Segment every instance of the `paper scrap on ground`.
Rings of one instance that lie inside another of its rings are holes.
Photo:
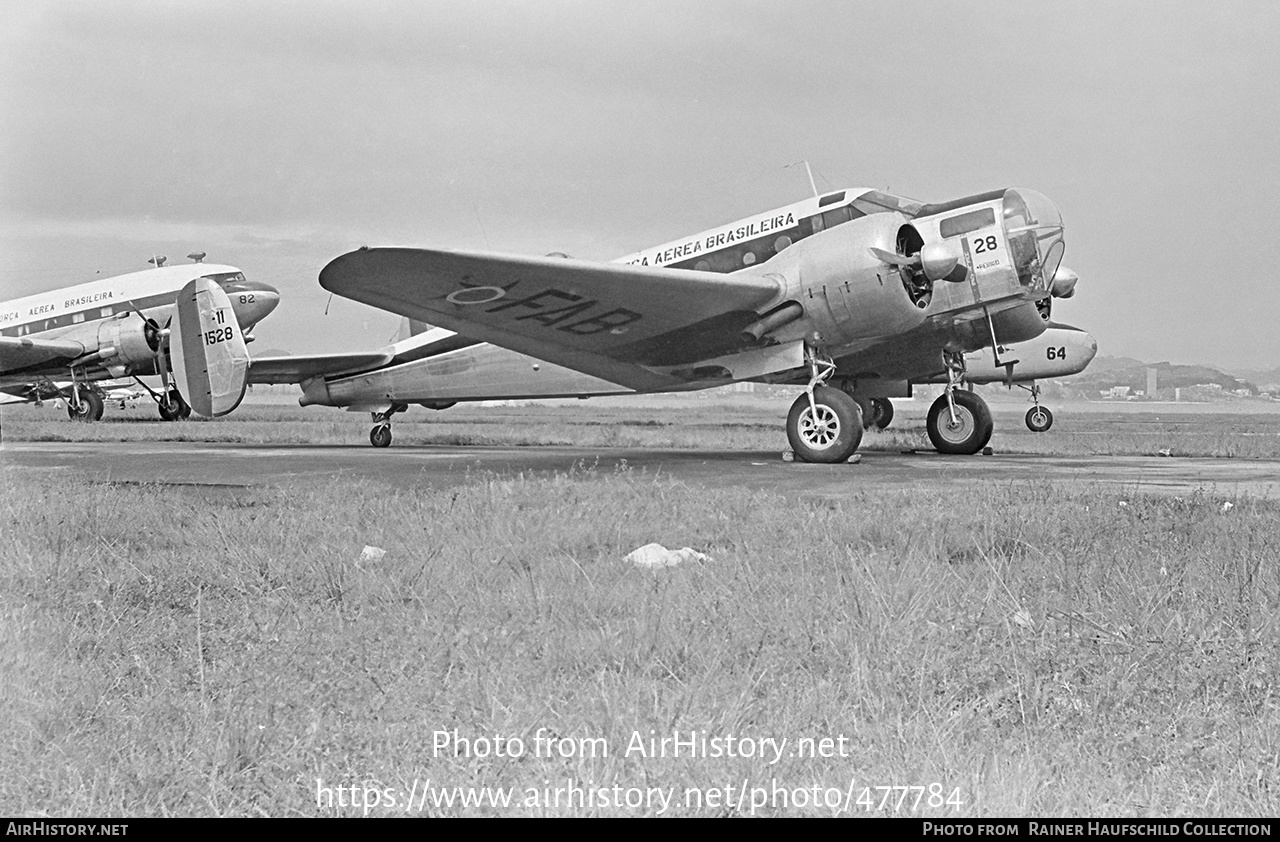
[[[638,567],[649,568],[673,567],[685,562],[693,561],[706,562],[710,560],[708,556],[689,547],[685,547],[678,550],[669,550],[659,543],[651,543],[636,549],[626,556],[625,561]]]
[[[360,561],[375,561],[379,560],[386,554],[386,550],[378,547],[366,545],[362,551],[360,557]]]

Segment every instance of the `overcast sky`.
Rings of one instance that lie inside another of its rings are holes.
[[[1280,365],[1280,281],[1269,268],[1280,212],[1279,2],[1219,2],[624,2],[36,2],[7,5],[0,54],[0,295],[6,299],[143,267],[154,252],[177,261],[196,249],[282,289],[282,305],[258,327],[256,348],[311,352],[365,348],[388,340],[398,318],[339,298],[331,305],[315,279],[328,260],[361,244],[474,248],[607,259],[811,195],[802,160],[811,162],[820,189],[867,185],[934,202],[1010,185],[1035,188],[1057,202],[1067,224],[1065,263],[1082,276],[1074,299],[1056,304],[1055,317],[1091,330],[1104,354],[1258,368]]]

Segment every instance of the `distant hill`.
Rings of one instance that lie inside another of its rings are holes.
[[[1280,390],[1280,366],[1269,370],[1249,369],[1239,369],[1235,371],[1236,375],[1256,383],[1261,389],[1272,391]]]
[[[1106,391],[1117,386],[1127,386],[1133,391],[1147,391],[1147,369],[1156,369],[1158,399],[1172,399],[1175,389],[1189,390],[1196,386],[1206,387],[1207,391],[1233,392],[1246,388],[1252,395],[1261,392],[1256,382],[1207,365],[1176,365],[1166,361],[1150,363],[1131,358],[1098,356],[1082,374],[1061,380],[1062,386],[1087,393]]]

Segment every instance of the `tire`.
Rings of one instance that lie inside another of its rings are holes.
[[[105,407],[103,399],[97,392],[86,389],[79,394],[80,408],[78,412],[69,399],[67,404],[68,416],[73,420],[85,422],[95,422],[101,420],[104,414]]]
[[[159,404],[159,414],[163,420],[168,421],[184,420],[190,417],[192,411],[190,406],[185,401],[177,390],[173,389],[169,393],[166,399]]]
[[[370,435],[370,443],[376,448],[385,448],[390,446],[392,439],[392,434],[390,426],[384,424],[372,428]]]
[[[815,387],[814,402],[819,415],[816,425],[807,394],[801,394],[793,404],[789,412],[786,426],[788,439],[795,456],[802,461],[814,463],[838,463],[846,461],[856,450],[862,439],[863,429],[860,409],[856,401],[843,391],[829,387]]]
[[[1048,408],[1037,406],[1029,409],[1025,417],[1025,421],[1028,428],[1032,431],[1038,433],[1048,431],[1051,427],[1053,423],[1053,416],[1051,412]]]
[[[968,391],[957,389],[953,394],[958,424],[952,428],[947,398],[945,393],[932,404],[927,417],[927,431],[931,441],[941,454],[969,455],[979,452],[989,441],[994,429],[991,414],[985,402],[980,396]]]
[[[879,429],[884,429],[888,427],[892,420],[894,415],[894,406],[888,398],[877,398],[872,400],[877,408],[878,412],[875,418],[874,425]]]

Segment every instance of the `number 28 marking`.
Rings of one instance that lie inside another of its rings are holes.
[[[997,238],[993,235],[979,238],[974,241],[975,254],[978,254],[995,250],[998,246]]]

